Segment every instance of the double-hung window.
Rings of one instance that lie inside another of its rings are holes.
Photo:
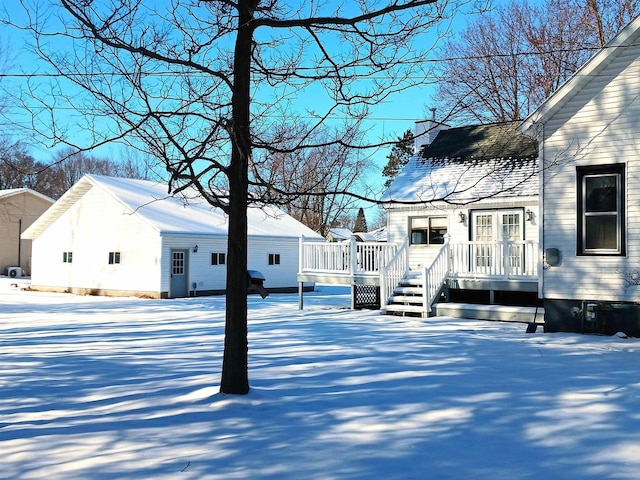
[[[579,255],[625,255],[625,176],[624,165],[610,165],[595,167],[577,167],[578,197],[577,244],[577,251]]]

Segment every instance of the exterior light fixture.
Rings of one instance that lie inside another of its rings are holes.
[[[466,219],[466,215],[465,213],[461,211],[458,216],[459,216],[459,223],[465,223]]]
[[[526,221],[530,221],[529,222],[533,221],[534,213],[529,209],[528,208],[525,212],[526,217]]]
[[[193,248],[193,252],[196,253],[198,252],[198,245],[196,244]]]

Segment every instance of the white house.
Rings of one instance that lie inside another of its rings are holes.
[[[444,242],[445,236],[449,235],[452,242],[493,242],[503,240],[505,234],[510,240],[521,241],[538,238],[538,207],[537,146],[534,141],[516,132],[519,122],[512,122],[438,129],[438,124],[428,121],[437,133],[431,142],[422,146],[398,175],[382,198],[388,210],[387,240],[398,244],[408,237],[410,264],[414,269],[429,264]]]
[[[450,300],[495,303],[518,301],[527,305],[537,306],[538,227],[538,175],[537,142],[516,132],[517,122],[449,128],[432,121],[417,122],[415,153],[382,197],[388,212],[386,243],[351,241],[351,245],[321,245],[311,242],[301,245],[301,273],[298,281],[342,282],[354,286],[353,304],[358,305],[358,285],[369,297],[373,286],[379,289],[379,304],[383,311],[427,315],[435,313],[434,302],[440,301],[443,291]]]
[[[640,335],[640,294],[637,286],[640,282],[640,127],[640,16],[631,22],[521,124],[519,131],[538,140],[541,161],[540,192],[543,215],[541,223],[541,244],[545,262],[539,278],[540,295],[544,300],[546,331],[591,331],[610,333],[620,330],[635,336]]]
[[[188,197],[167,195],[167,185],[148,181],[86,175],[23,233],[22,238],[33,241],[31,283],[31,289],[105,295],[132,295],[156,298],[169,298],[211,294],[224,292],[226,279],[227,218],[221,210],[211,207],[194,193]],[[317,234],[277,208],[249,208],[248,217],[248,269],[260,271],[266,278],[264,286],[271,291],[297,291],[298,249],[300,236],[321,239]]]
[[[0,190],[0,273],[15,277],[30,274],[31,266],[31,241],[21,239],[21,234],[42,214],[54,203],[54,199],[27,188],[18,188]]]

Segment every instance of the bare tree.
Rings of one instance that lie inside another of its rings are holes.
[[[282,205],[286,212],[324,237],[329,229],[339,223],[341,218],[354,207],[356,200],[346,193],[324,194],[318,196],[318,192],[347,192],[354,191],[365,175],[370,165],[358,149],[350,148],[349,144],[354,144],[359,136],[358,129],[351,127],[329,129],[324,125],[312,127],[301,120],[292,124],[283,124],[271,129],[268,143],[273,147],[278,146],[279,151],[272,151],[262,160],[257,160],[256,164],[267,182],[268,187],[264,187],[264,200],[272,204]],[[316,146],[305,149],[296,148],[299,138],[306,138],[312,139]]]
[[[8,137],[3,137],[0,141],[0,189],[29,188],[54,198],[58,196],[58,190],[56,186],[56,176],[55,172],[47,168],[48,165],[35,159],[29,152],[28,148],[25,144],[13,141]]]
[[[284,192],[269,183],[269,173],[262,171],[255,159],[264,159],[266,155],[320,147],[312,135],[305,135],[287,149],[267,142],[272,121],[304,107],[312,122],[309,131],[334,118],[358,123],[374,105],[424,78],[424,60],[433,44],[434,25],[458,5],[432,0],[361,0],[339,3],[309,0],[291,3],[279,0],[175,0],[166,4],[149,1],[88,2],[84,0],[60,0],[47,8],[30,7],[22,0],[30,22],[23,27],[33,32],[35,50],[59,75],[51,85],[53,96],[42,96],[41,85],[34,85],[32,100],[40,102],[40,114],[33,124],[52,141],[87,149],[56,123],[58,106],[72,107],[87,124],[91,146],[118,139],[161,159],[169,175],[169,190],[176,193],[193,186],[208,202],[225,210],[229,217],[227,272],[227,306],[221,392],[243,394],[249,391],[247,352],[247,207],[278,195],[332,195],[342,191]],[[332,144],[362,149],[361,142],[334,138]],[[54,119],[45,132],[44,124]]]
[[[444,44],[439,55],[442,60],[438,88],[430,105],[437,107],[440,112],[448,112],[449,121],[464,122],[502,122],[522,119],[536,107],[566,80],[600,47],[631,19],[637,10],[638,0],[589,0],[585,3],[577,0],[547,0],[543,3],[531,5],[525,0],[519,0],[501,6],[474,19],[462,33]]]

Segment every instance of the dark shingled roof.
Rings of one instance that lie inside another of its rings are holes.
[[[468,160],[473,159],[478,160],[506,158],[533,158],[538,156],[538,145],[536,141],[517,132],[516,127],[521,123],[520,121],[493,124],[458,127],[440,131],[432,143],[424,148],[420,153],[420,157],[430,159]]]
[[[538,153],[537,142],[516,132],[516,128],[521,122],[502,123],[452,128],[440,131],[432,143],[413,156],[407,165],[403,168],[382,198],[384,202],[426,203],[439,200],[454,204],[464,204],[492,197],[538,196]]]

